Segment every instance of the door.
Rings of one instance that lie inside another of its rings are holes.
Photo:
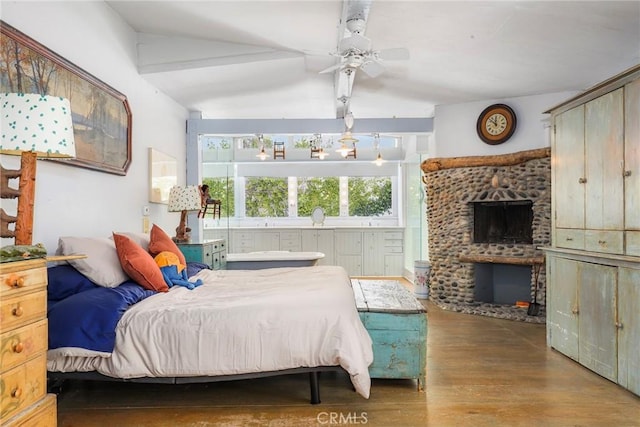
[[[547,332],[549,345],[564,354],[575,360],[579,360],[578,337],[578,308],[577,295],[578,273],[578,262],[553,256],[547,255],[547,275],[548,279],[547,300]]]
[[[579,362],[588,368],[613,381],[617,381],[617,335],[615,310],[616,304],[617,267],[580,262],[578,295],[579,305]]]
[[[640,396],[640,334],[638,330],[640,326],[640,284],[640,270],[620,267],[618,275],[618,325],[618,369],[618,383]]]
[[[625,254],[630,255],[640,256],[640,79],[625,85],[625,126],[624,183],[625,217],[626,243]]]
[[[557,116],[555,120],[555,138],[553,162],[553,181],[556,228],[584,229],[584,200],[585,190],[583,181],[585,177],[584,166],[584,106],[578,106]]]
[[[587,103],[585,107],[585,168],[587,180],[585,190],[585,225],[586,229],[605,230],[623,230],[624,222],[624,211],[623,196],[624,192],[623,175],[624,142],[623,137],[624,120],[623,99],[623,87],[597,98]]]

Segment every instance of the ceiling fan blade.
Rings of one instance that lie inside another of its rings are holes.
[[[367,51],[371,49],[371,40],[359,34],[355,33],[349,37],[345,38],[340,41],[339,50],[342,54],[346,51],[354,49],[362,52]]]
[[[337,64],[320,71],[319,74],[322,74],[331,72],[336,70],[342,68],[344,64],[342,62],[338,64]]]
[[[384,49],[378,52],[378,58],[385,60],[409,60],[409,53],[408,49],[404,48],[392,48],[390,49]]]
[[[361,70],[370,77],[374,78],[380,75],[385,71],[385,67],[381,64],[375,61],[370,61],[363,63],[360,67]]]

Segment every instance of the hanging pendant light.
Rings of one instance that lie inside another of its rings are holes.
[[[264,143],[264,139],[262,134],[258,134],[258,140],[260,144],[260,152],[255,156],[257,157],[262,161],[263,161],[270,157],[265,151]]]

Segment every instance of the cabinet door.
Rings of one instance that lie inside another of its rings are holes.
[[[640,230],[640,79],[630,83],[625,86],[625,150],[624,156],[625,224],[625,230]],[[637,245],[634,252],[626,252],[640,257],[640,244]],[[636,237],[636,241],[640,243],[640,238]]]
[[[640,297],[640,270],[628,268],[619,268],[618,283],[618,324],[620,328],[618,332],[618,383],[640,396],[640,335],[638,331],[640,327]]]
[[[585,109],[585,167],[587,180],[585,190],[585,225],[587,229],[612,230],[623,230],[624,222],[624,204],[623,167],[624,149],[623,130],[624,126],[623,87],[597,98],[587,103]]]
[[[302,230],[301,234],[302,244],[302,251],[311,252],[321,252],[325,254],[324,258],[318,261],[318,265],[334,265],[334,235],[333,230]]]
[[[363,234],[363,274],[370,276],[381,276],[385,275],[384,241],[384,231],[365,231]]]
[[[556,228],[584,228],[584,206],[585,188],[581,181],[585,178],[584,163],[584,106],[579,106],[558,115],[555,119],[555,136],[553,166],[553,182]]]
[[[333,230],[317,230],[317,251],[325,254],[324,258],[320,260],[318,264],[323,265],[335,265],[334,256],[334,234]]]
[[[335,243],[336,253],[340,255],[362,255],[362,233],[359,231],[335,231]]]
[[[254,251],[275,251],[280,250],[280,232],[271,232],[257,231],[254,236]]]
[[[404,262],[404,258],[403,254],[393,255],[388,254],[384,256],[385,260],[385,265],[384,276],[396,276],[401,277],[403,276]]]
[[[578,340],[578,312],[577,295],[578,273],[578,262],[547,255],[547,276],[548,280],[547,297],[547,332],[549,345],[564,354],[575,360],[579,359]]]
[[[617,381],[617,335],[615,310],[616,304],[615,291],[616,293],[617,271],[616,267],[581,262],[580,267],[578,291],[579,299],[579,362],[583,365],[601,375],[613,381]]]

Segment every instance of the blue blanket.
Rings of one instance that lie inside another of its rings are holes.
[[[76,347],[101,352],[112,353],[115,342],[115,329],[119,320],[127,309],[132,305],[154,294],[154,291],[146,290],[133,281],[127,281],[114,288],[107,288],[96,285],[71,266],[62,265],[48,269],[48,308],[49,350],[64,347]]]

